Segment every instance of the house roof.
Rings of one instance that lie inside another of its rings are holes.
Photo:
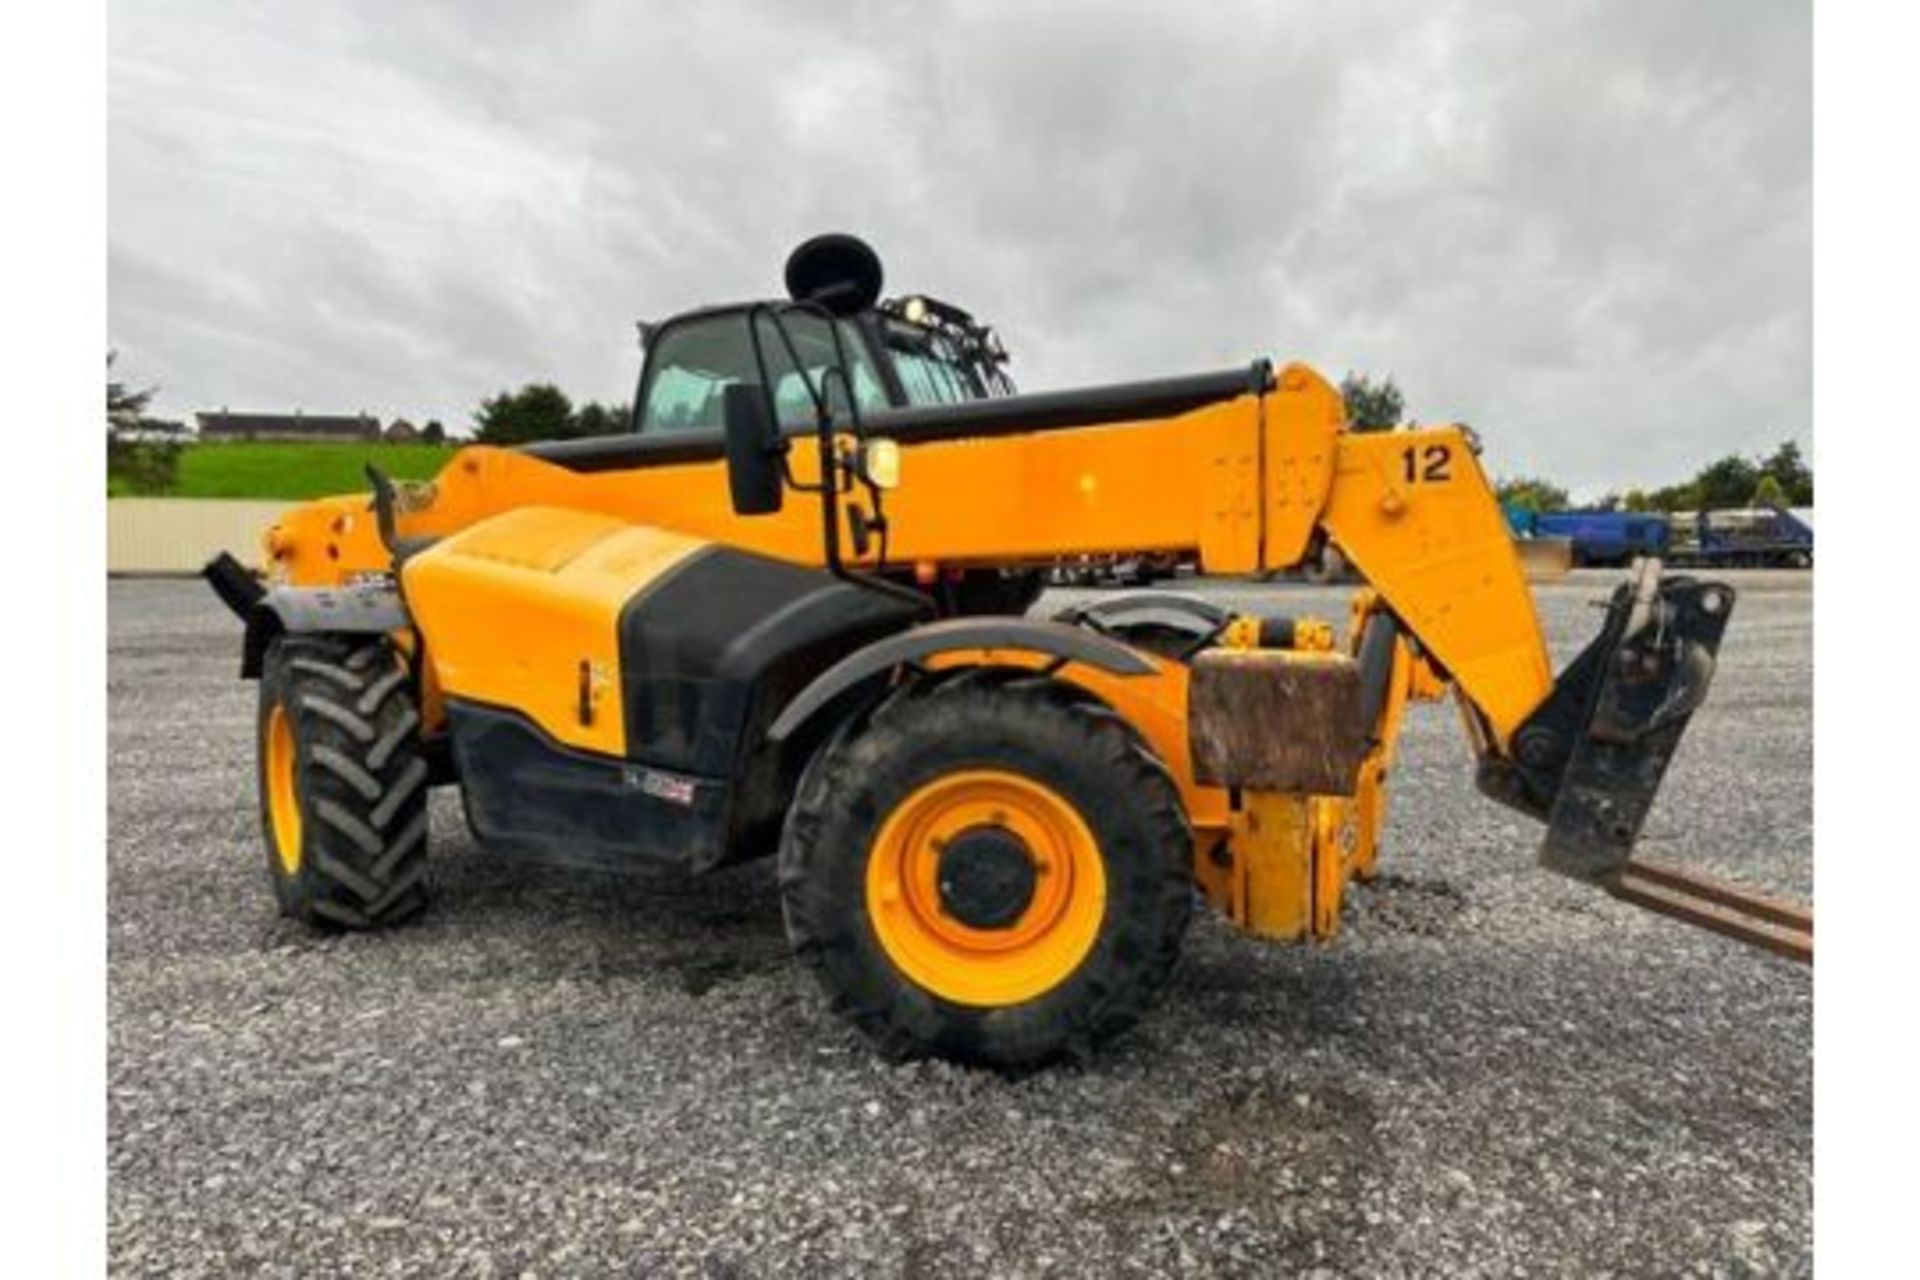
[[[379,433],[380,427],[378,420],[369,415],[237,413],[221,411],[195,413],[201,435],[239,435],[283,432],[322,437],[360,438]]]

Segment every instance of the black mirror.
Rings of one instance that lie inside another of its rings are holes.
[[[773,421],[764,389],[755,383],[736,383],[723,388],[723,411],[730,492],[733,509],[739,515],[761,515],[779,512],[783,506],[782,440]]]

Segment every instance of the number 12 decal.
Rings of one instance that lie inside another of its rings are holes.
[[[1452,456],[1450,446],[1436,442],[1419,449],[1410,446],[1402,451],[1404,477],[1407,482],[1443,482],[1451,479],[1451,467]]]

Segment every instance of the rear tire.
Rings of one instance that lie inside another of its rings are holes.
[[[259,688],[258,781],[267,870],[281,913],[327,930],[368,930],[395,925],[418,913],[429,900],[425,874],[429,765],[421,748],[419,715],[406,665],[384,637],[301,635],[278,637],[265,656]]]
[[[1173,971],[1192,905],[1192,837],[1173,778],[1124,720],[1061,681],[983,668],[948,679],[909,684],[820,749],[802,779],[783,834],[780,874],[788,936],[836,1009],[890,1057],[936,1056],[1007,1070],[1029,1068],[1063,1056],[1081,1059],[1137,1022]],[[1023,886],[1005,901],[1009,858]],[[954,887],[963,881],[981,896],[962,896]]]

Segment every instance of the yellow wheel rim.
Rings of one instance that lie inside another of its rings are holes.
[[[1068,979],[1091,950],[1104,919],[1107,884],[1098,844],[1080,813],[1057,792],[1029,778],[999,770],[960,771],[934,780],[909,795],[888,815],[869,853],[866,881],[867,911],[883,951],[904,975],[931,993],[957,1003],[983,1007],[1006,1007],[1036,998]],[[1020,874],[1030,891],[1004,919],[980,928],[957,915],[950,893],[954,868],[949,864],[943,889],[943,859],[961,839],[1024,852],[1027,870]]]
[[[267,798],[274,851],[283,870],[290,875],[296,874],[301,866],[302,824],[296,788],[296,756],[290,719],[283,705],[276,704],[270,712],[266,735],[265,762]]]

